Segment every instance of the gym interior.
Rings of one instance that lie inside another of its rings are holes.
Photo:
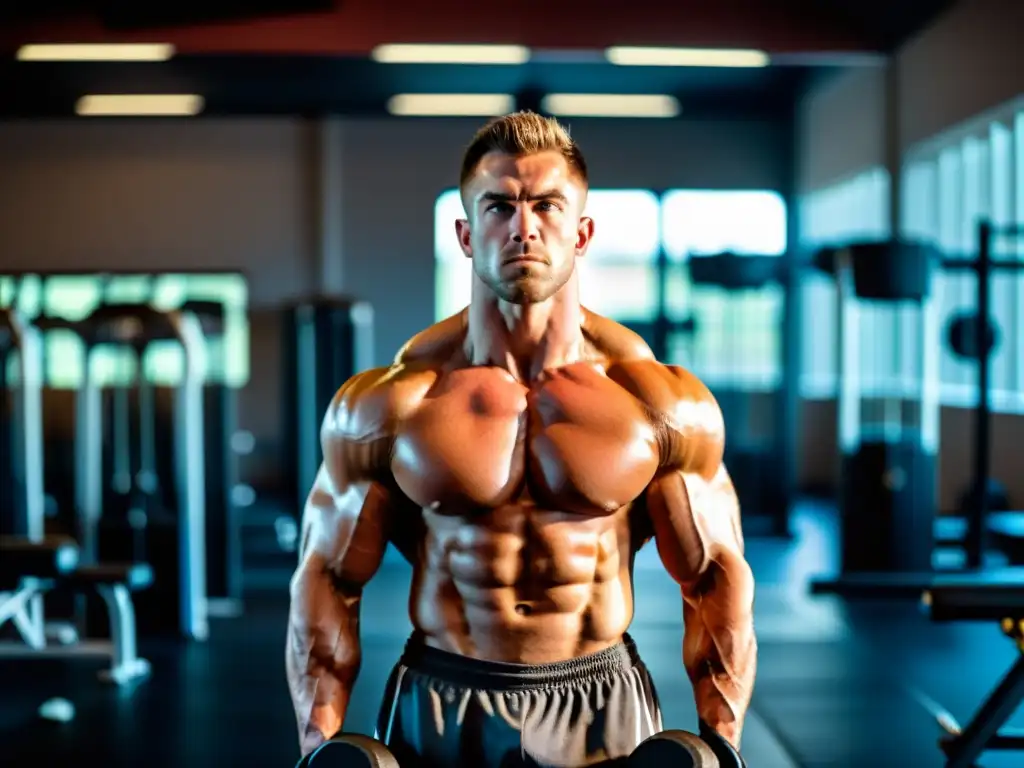
[[[747,556],[754,570],[758,673],[741,749],[750,768],[1022,765],[1024,738],[1012,735],[1024,683],[1024,371],[1024,4],[1013,0],[652,2],[617,5],[564,1],[550,8],[316,0],[209,3],[18,3],[0,14],[0,542],[0,764],[74,766],[88,753],[109,766],[294,766],[300,750],[283,667],[290,578],[296,566],[302,508],[320,463],[319,427],[334,391],[355,372],[389,363],[409,336],[467,305],[471,267],[455,240],[460,153],[486,118],[525,107],[561,118],[588,158],[595,237],[580,274],[583,305],[640,333],[660,360],[689,368],[714,392],[727,422],[726,460],[741,500]],[[651,546],[636,556],[634,636],[657,683],[667,725],[693,731],[697,711],[681,659],[682,601]],[[370,735],[387,676],[408,637],[409,565],[392,550],[362,598],[363,661],[345,729]]]

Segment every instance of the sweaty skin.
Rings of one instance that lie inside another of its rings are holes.
[[[293,581],[288,659],[290,681],[305,754],[341,729],[360,662],[359,619],[361,591],[379,567],[390,540],[412,563],[411,621],[429,645],[469,657],[523,663],[556,662],[605,649],[621,640],[633,617],[632,566],[635,553],[652,535],[665,568],[682,589],[685,623],[683,662],[693,684],[700,717],[737,747],[754,680],[756,651],[752,620],[753,578],[744,557],[736,497],[722,462],[724,435],[720,410],[707,389],[684,369],[659,364],[636,335],[609,320],[585,311],[583,332],[587,347],[581,361],[543,372],[525,385],[497,366],[472,366],[464,353],[466,313],[438,324],[411,340],[392,367],[365,371],[341,387],[323,424],[324,462],[304,516],[299,567]]]

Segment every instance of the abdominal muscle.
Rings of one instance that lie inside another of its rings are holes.
[[[572,513],[539,510],[529,504],[516,504],[468,516],[446,514],[441,510],[423,511],[427,529],[426,545],[414,570],[410,608],[413,626],[430,646],[469,657],[512,663],[539,664],[567,660],[604,650],[620,641],[632,618],[631,555],[628,507],[608,515],[589,517]]]

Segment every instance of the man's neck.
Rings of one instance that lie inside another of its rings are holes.
[[[584,337],[582,330],[584,315],[578,299],[577,282],[575,274],[560,291],[543,303],[521,305],[504,302],[487,289],[475,291],[468,312],[467,355],[472,365],[492,365],[506,369],[518,380],[525,383],[535,380],[544,370],[560,367],[583,358]]]

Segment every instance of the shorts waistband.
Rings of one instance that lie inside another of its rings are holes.
[[[642,664],[633,639],[627,633],[620,642],[604,650],[574,659],[544,664],[522,664],[475,659],[428,646],[421,637],[414,635],[407,643],[399,664],[411,671],[464,687],[485,690],[501,690],[555,686],[589,679],[609,673],[626,672]]]

